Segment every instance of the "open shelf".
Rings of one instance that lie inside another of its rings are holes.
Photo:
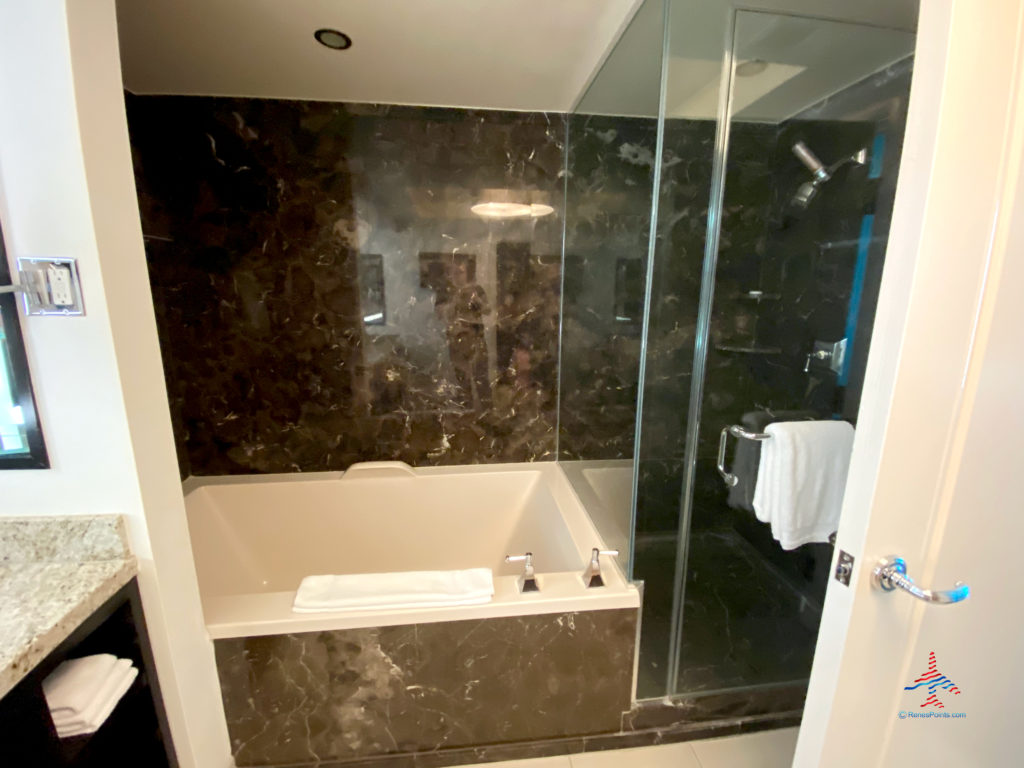
[[[103,605],[42,661],[0,701],[0,722],[4,723],[5,739],[0,741],[0,766],[30,765],[34,768],[97,768],[128,764],[153,768],[170,768],[177,765],[171,748],[136,584],[134,579]],[[95,733],[61,739],[57,735],[42,690],[42,681],[63,661],[97,653],[108,653],[131,660],[140,673],[108,718]]]

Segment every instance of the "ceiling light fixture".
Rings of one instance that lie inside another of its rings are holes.
[[[475,214],[484,218],[500,219],[529,217],[532,213],[531,206],[528,204],[508,202],[486,202],[473,205],[470,210]]]
[[[470,207],[471,212],[483,218],[500,219],[525,218],[529,217],[536,218],[548,215],[554,212],[554,208],[549,205],[536,203],[532,204],[509,202],[483,202]]]
[[[766,61],[758,59],[752,59],[741,63],[736,66],[735,73],[738,77],[750,77],[759,75],[768,69],[769,64]]]
[[[315,39],[324,46],[334,50],[346,50],[352,46],[352,41],[350,37],[344,33],[334,29],[324,28],[316,31],[314,34]]]

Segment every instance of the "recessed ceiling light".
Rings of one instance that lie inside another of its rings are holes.
[[[337,30],[327,28],[323,28],[316,31],[314,35],[318,42],[327,47],[336,50],[346,50],[352,46],[352,41],[350,37],[344,33]]]
[[[736,65],[735,74],[740,77],[750,77],[758,75],[766,71],[768,67],[768,63],[763,60],[757,59],[752,59]]]

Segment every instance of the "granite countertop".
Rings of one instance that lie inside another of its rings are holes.
[[[9,692],[30,670],[50,653],[89,616],[136,574],[137,566],[129,551],[124,523],[121,516],[93,516],[20,518],[0,518],[0,697]]]

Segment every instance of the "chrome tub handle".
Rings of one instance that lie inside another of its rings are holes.
[[[760,441],[770,439],[771,434],[751,432],[737,425],[731,425],[723,428],[720,434],[718,449],[717,468],[725,483],[729,487],[734,487],[738,482],[738,477],[728,471],[725,466],[728,437],[731,434],[738,438]]]
[[[919,588],[907,574],[907,567],[904,559],[893,554],[879,559],[872,573],[872,583],[875,588],[890,592],[898,588],[923,601],[933,604],[951,604],[963,601],[969,596],[970,591],[969,586],[959,581],[954,584],[954,588],[950,590],[932,590]]]

